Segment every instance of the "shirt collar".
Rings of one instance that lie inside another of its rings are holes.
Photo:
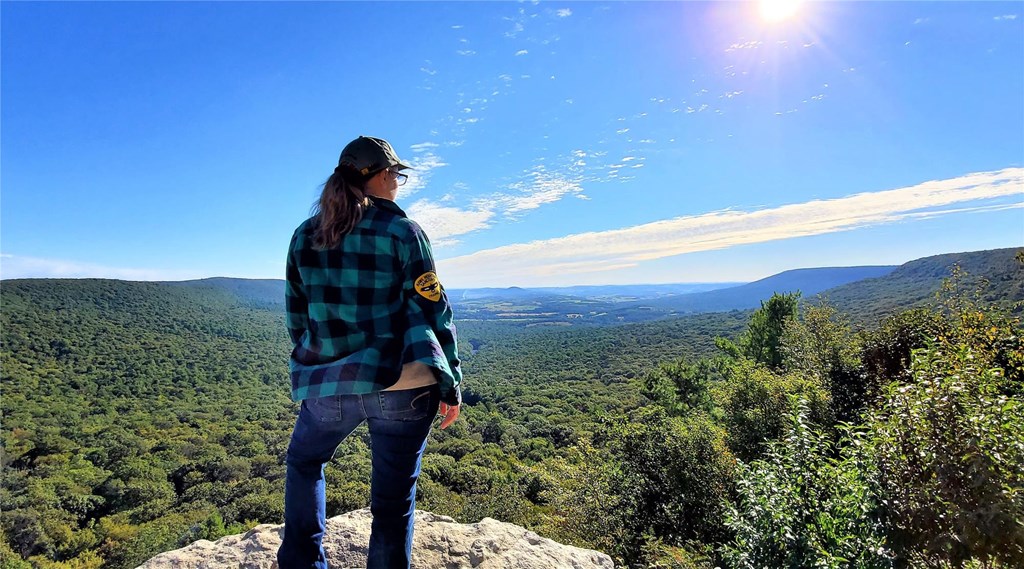
[[[403,217],[407,217],[406,213],[393,201],[379,197],[372,197],[371,200],[374,205],[383,209],[397,214]]]

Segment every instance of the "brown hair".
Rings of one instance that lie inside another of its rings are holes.
[[[338,246],[343,236],[349,233],[359,222],[370,203],[363,190],[366,180],[354,168],[338,166],[324,184],[319,200],[314,204],[312,213],[315,218],[316,227],[313,234],[313,244],[316,249],[329,249]]]

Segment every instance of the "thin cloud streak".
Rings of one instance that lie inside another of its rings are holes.
[[[856,194],[836,199],[818,200],[747,212],[726,210],[664,220],[621,229],[577,234],[554,239],[509,245],[443,260],[438,263],[449,282],[518,284],[551,274],[554,267],[559,274],[583,274],[620,268],[651,260],[696,252],[730,248],[735,246],[852,230],[872,226],[974,211],[986,211],[1024,207],[1024,202],[991,204],[969,203],[1004,198],[1024,198],[1024,168],[1009,168],[999,171],[975,173],[952,179],[931,181],[905,188]]]
[[[198,279],[207,276],[197,271],[129,268],[115,267],[72,261],[31,257],[3,253],[0,257],[0,279],[37,278],[95,278],[116,279],[132,281],[170,281]]]

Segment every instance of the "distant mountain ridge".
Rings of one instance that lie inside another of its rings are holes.
[[[676,297],[662,299],[645,303],[654,307],[681,313],[704,312],[715,312],[759,307],[761,301],[770,298],[774,293],[801,292],[804,297],[812,296],[837,286],[884,276],[896,270],[898,266],[857,266],[853,267],[807,268],[785,271],[748,284]]]
[[[630,300],[642,298],[655,298],[665,296],[696,293],[737,286],[745,283],[737,282],[723,282],[719,283],[677,283],[655,284],[613,285],[581,285],[562,287],[542,287],[472,288],[447,290],[454,302],[498,297],[505,298],[532,298],[554,296]]]
[[[805,268],[786,271],[751,283],[722,282],[718,283],[679,283],[624,285],[585,285],[562,287],[544,287],[472,288],[447,290],[455,306],[483,301],[535,301],[540,302],[597,300],[614,303],[625,303],[619,308],[629,308],[629,303],[656,304],[674,312],[708,312],[756,307],[760,299],[780,290],[800,290],[808,294],[814,294],[830,287],[862,279],[877,277],[893,270],[896,266],[872,267]],[[284,281],[276,279],[246,279],[226,277],[213,277],[198,280],[162,282],[167,285],[230,292],[245,304],[266,305],[283,305]]]
[[[973,295],[977,290],[983,302],[1010,305],[1024,301],[1024,257],[1024,247],[1013,247],[1003,249],[945,254],[927,257],[908,262],[886,275],[841,285],[822,292],[821,296],[825,297],[839,309],[849,314],[854,321],[864,324],[873,323],[887,314],[933,302],[944,281],[953,275],[953,267],[959,267],[962,274],[961,291]],[[1021,307],[1011,308],[1020,315]]]
[[[1024,299],[1024,265],[1014,259],[1020,247],[993,250],[945,254],[922,258],[897,266],[872,266],[807,268],[788,270],[751,283],[688,283],[521,288],[523,287],[450,289],[449,293],[460,320],[489,320],[528,325],[601,325],[646,321],[686,314],[752,309],[775,293],[800,291],[806,300],[820,295],[858,320],[866,322],[893,311],[931,301],[956,264],[969,276],[970,286],[977,287],[981,277],[989,281],[988,300],[1012,302]],[[283,309],[284,281],[276,279],[248,279],[216,277],[199,280],[153,283],[178,288],[229,295],[242,305],[276,311]]]
[[[1020,247],[993,250],[944,254],[917,259],[901,265],[810,268],[788,270],[750,283],[692,283],[582,286],[525,288],[521,287],[450,289],[449,293],[460,319],[514,322],[521,324],[598,325],[645,321],[685,314],[753,309],[776,292],[801,292],[805,300],[820,295],[857,318],[869,320],[897,309],[920,304],[933,298],[955,263],[968,274],[989,279],[995,289],[989,295],[994,299],[1024,300],[1024,275],[1014,257]],[[198,280],[163,283],[173,286],[231,293],[244,305],[274,309],[283,306],[284,281],[275,279],[245,279],[218,277]]]

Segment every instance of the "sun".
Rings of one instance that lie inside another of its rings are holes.
[[[772,23],[779,22],[790,18],[796,14],[801,3],[800,0],[760,0],[759,7],[762,18],[767,22]]]

